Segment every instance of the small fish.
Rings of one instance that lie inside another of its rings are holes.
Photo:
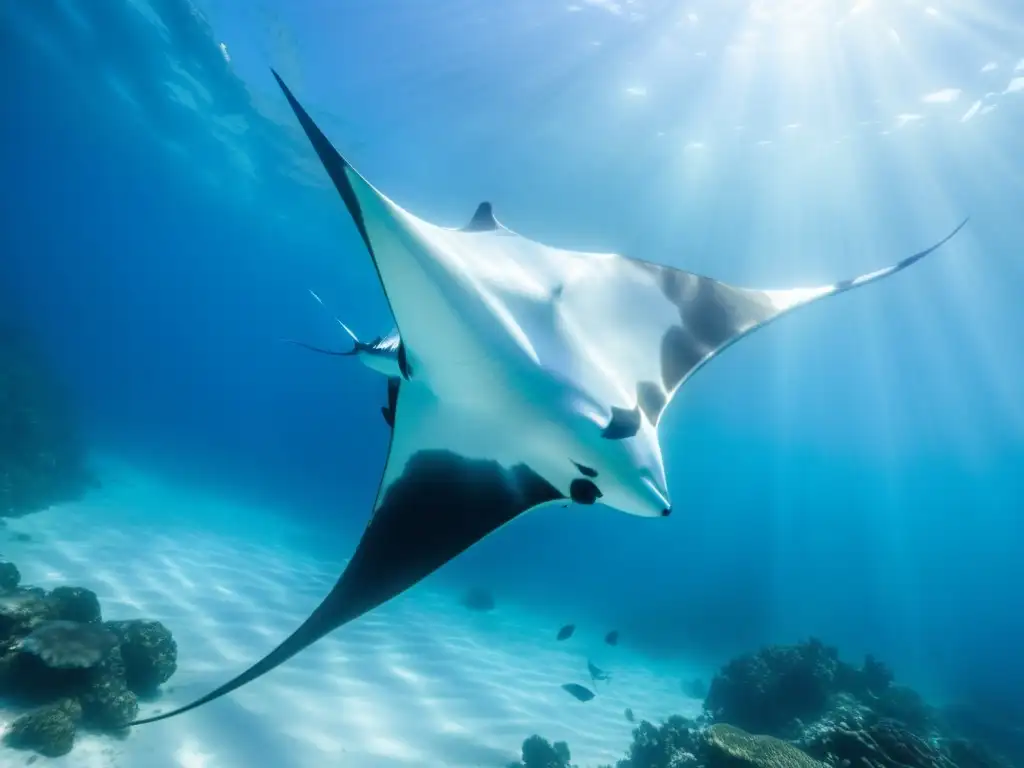
[[[596,683],[598,681],[610,681],[610,674],[602,670],[588,660],[588,668],[592,681]]]
[[[556,639],[560,641],[565,640],[572,636],[575,630],[575,624],[569,624],[562,627],[559,631],[557,635]]]
[[[634,714],[631,708],[626,708],[624,712],[625,717],[627,721],[631,723],[635,722]]]
[[[595,694],[585,687],[574,683],[568,683],[561,686],[562,688],[579,701],[584,702],[589,701],[595,698]]]
[[[619,636],[619,630],[612,630],[606,634],[605,638],[605,642],[609,645],[614,646],[618,644]]]

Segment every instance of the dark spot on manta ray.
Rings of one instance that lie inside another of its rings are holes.
[[[705,278],[698,278],[696,297],[690,301],[684,302],[681,308],[683,320],[686,328],[697,342],[712,349],[717,348],[735,334],[736,321],[728,303],[728,296],[722,294],[724,290],[715,281]]]
[[[662,510],[661,515],[663,517],[667,517],[671,515],[672,513],[672,509],[670,508],[666,508]]]
[[[637,391],[638,405],[652,425],[657,425],[659,418],[667,403],[667,398],[660,385],[649,381],[642,381],[637,384]]]
[[[646,262],[638,262],[639,266],[655,277],[663,294],[678,310],[681,323],[666,330],[661,347],[662,379],[667,392],[672,392],[683,379],[706,359],[743,333],[743,329],[759,325],[775,313],[770,306],[753,298],[747,293],[732,288],[712,279]]]
[[[570,499],[576,503],[586,505],[592,505],[603,495],[597,486],[592,480],[581,478],[576,478],[570,484]]]
[[[565,640],[572,636],[575,630],[575,624],[567,624],[560,629],[556,636],[556,640],[560,641]]]
[[[585,687],[574,683],[568,683],[561,686],[565,691],[581,702],[586,702],[595,698],[595,694]]]
[[[702,346],[687,330],[680,326],[673,326],[666,331],[662,339],[661,348],[661,360],[662,382],[666,391],[671,392],[711,351]]]
[[[638,405],[631,410],[621,408],[613,406],[611,409],[612,415],[610,422],[603,430],[601,436],[606,439],[617,440],[635,436],[640,429],[640,406]]]
[[[447,450],[427,449],[415,452],[405,463],[402,473],[385,489],[350,561],[330,593],[304,623],[270,653],[241,674],[202,697],[170,712],[136,721],[132,725],[166,719],[201,706],[243,686],[282,664],[327,634],[401,594],[500,527],[537,505],[564,499],[565,495],[523,462],[507,467],[493,460],[469,458]]]
[[[598,476],[598,472],[592,468],[581,464],[577,462],[573,461],[573,463],[583,475],[589,478],[594,478]]]
[[[606,644],[614,646],[618,644],[619,636],[619,630],[612,630],[607,633],[604,639]]]

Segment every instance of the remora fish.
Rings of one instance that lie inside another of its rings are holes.
[[[672,397],[697,370],[734,342],[797,307],[886,278],[922,259],[952,237],[966,221],[940,242],[889,267],[813,290],[756,290],[739,288],[674,268],[607,253],[576,252],[547,246],[516,234],[495,220],[490,204],[481,204],[469,224],[457,230],[438,227],[410,214],[370,185],[335,149],[275,72],[274,76],[350,214],[372,260],[400,334],[395,355],[399,375],[388,377],[388,405],[393,425],[388,456],[371,517],[353,555],[331,592],[298,629],[261,660],[219,688],[176,710],[136,722],[155,722],[206,704],[266,674],[325,635],[394,598],[503,525],[527,511],[553,503],[602,503],[635,516],[661,518],[672,511],[656,427]]]
[[[610,682],[610,674],[607,672],[601,669],[588,660],[588,669],[592,682],[605,681]]]
[[[396,329],[383,336],[379,336],[369,342],[362,342],[351,329],[335,316],[334,321],[343,329],[353,342],[352,348],[345,351],[332,350],[316,346],[300,341],[288,339],[288,342],[322,354],[336,356],[355,356],[370,369],[391,377],[400,375],[398,360],[398,349],[400,340]],[[314,291],[310,290],[310,295],[324,307],[323,301]]]

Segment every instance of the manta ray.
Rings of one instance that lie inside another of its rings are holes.
[[[221,687],[178,709],[134,723],[156,722],[195,709],[261,677],[329,633],[398,596],[497,529],[529,511],[555,504],[602,504],[637,517],[665,518],[672,510],[657,428],[672,398],[694,373],[732,344],[795,308],[887,278],[919,261],[955,235],[967,219],[941,241],[884,269],[814,289],[756,290],[733,286],[679,269],[612,253],[580,252],[545,245],[514,232],[496,219],[491,204],[481,203],[466,226],[445,229],[404,210],[365,180],[328,140],[277,73],[272,73],[344,204],[374,266],[398,332],[367,343],[355,341],[350,353],[387,379],[387,401],[382,410],[390,435],[387,457],[368,525],[335,586],[303,624],[266,656]]]

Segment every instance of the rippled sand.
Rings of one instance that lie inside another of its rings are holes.
[[[533,733],[570,743],[574,764],[589,766],[622,758],[633,726],[624,719],[624,708],[655,722],[674,713],[696,715],[700,702],[684,697],[678,685],[683,669],[653,671],[650,662],[630,651],[626,642],[614,649],[603,644],[604,627],[579,627],[572,640],[556,644],[551,620],[502,603],[485,615],[461,608],[457,595],[439,592],[428,583],[335,633],[267,676],[225,698],[173,720],[138,727],[124,740],[81,733],[70,755],[46,763],[57,768],[262,768],[501,767],[517,757],[521,740]],[[20,567],[24,583],[50,588],[63,584],[89,587],[99,594],[105,619],[156,618],[170,627],[179,645],[179,668],[158,700],[141,703],[143,715],[172,708],[210,690],[261,657],[294,629],[327,592],[343,565],[309,558],[299,544],[309,534],[266,510],[245,509],[194,490],[176,488],[122,468],[117,477],[87,501],[9,522],[8,533],[29,533],[31,542],[5,541],[0,551]],[[559,688],[565,682],[579,682],[597,691],[597,699],[581,704]],[[0,748],[0,768],[25,765],[31,753]],[[590,683],[587,656],[614,676],[610,683]],[[5,729],[18,712],[0,709],[0,727]],[[338,552],[348,555],[355,542],[339,541]]]

